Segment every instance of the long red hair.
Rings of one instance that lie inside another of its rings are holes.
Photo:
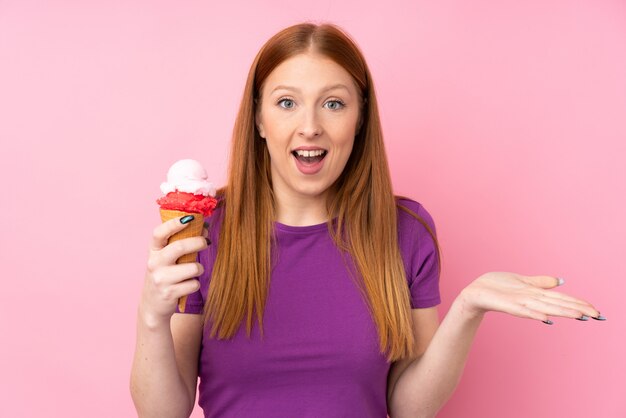
[[[351,155],[342,174],[333,185],[327,207],[329,215],[328,228],[337,246],[353,259],[360,275],[355,282],[365,298],[378,331],[381,353],[386,353],[389,361],[415,356],[415,348],[408,285],[398,243],[397,224],[397,202],[393,192],[384,145],[373,81],[363,56],[353,40],[335,24],[302,23],[284,29],[269,39],[256,56],[249,72],[233,133],[227,186],[217,191],[224,208],[217,253],[205,308],[205,323],[212,323],[210,337],[230,338],[237,332],[245,315],[248,337],[251,332],[255,313],[263,336],[263,315],[269,284],[271,268],[270,251],[273,241],[274,204],[269,153],[255,126],[255,114],[260,92],[266,78],[280,63],[297,54],[313,52],[331,59],[345,69],[353,78],[361,93],[361,126],[356,135]],[[421,218],[407,208],[400,207],[421,222],[426,227],[435,243],[439,260],[439,248],[435,235]],[[338,218],[336,228],[331,224],[334,216]]]

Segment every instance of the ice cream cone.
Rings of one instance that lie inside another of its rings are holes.
[[[212,183],[208,181],[206,169],[198,161],[191,159],[183,159],[177,161],[168,169],[166,182],[161,183],[160,188],[163,195],[155,201],[159,205],[162,221],[165,222],[173,218],[193,215],[194,219],[182,230],[170,237],[168,243],[190,237],[202,236],[204,219],[210,217],[217,204],[216,190]],[[182,255],[176,262],[178,264],[190,262],[196,262],[198,252]],[[180,312],[185,312],[186,296],[179,298],[178,308]]]
[[[169,239],[168,244],[185,238],[201,236],[204,222],[203,215],[198,213],[189,213],[176,210],[160,209],[160,211],[162,222],[165,222],[173,218],[189,215],[193,215],[194,219],[181,231],[173,235]],[[177,264],[188,262],[195,262],[197,259],[197,252],[182,255],[177,261]]]
[[[203,226],[204,222],[203,215],[198,213],[189,213],[176,210],[160,209],[160,211],[162,222],[165,222],[173,218],[189,215],[193,215],[194,219],[181,231],[173,235],[169,239],[168,244],[175,241],[186,238],[200,236],[202,235]],[[196,262],[197,258],[197,252],[186,254],[178,258],[176,263],[179,264],[189,262]],[[178,304],[180,312],[184,312],[187,296],[184,296],[179,299],[179,304]]]

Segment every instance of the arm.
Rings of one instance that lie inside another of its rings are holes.
[[[457,298],[451,307],[448,313],[434,334],[424,353],[416,359],[411,361],[401,373],[389,397],[389,413],[392,418],[412,417],[434,417],[437,412],[445,403],[451,395],[459,382],[474,337],[482,319],[482,315],[473,316],[464,311],[461,297]]]
[[[194,408],[198,371],[198,360],[203,328],[203,315],[190,313],[176,314],[177,299],[198,290],[200,286],[199,281],[192,278],[200,276],[203,272],[203,266],[199,263],[189,263],[175,264],[181,255],[205,249],[208,245],[205,238],[207,231],[203,229],[203,237],[184,238],[168,244],[169,237],[185,228],[186,224],[181,224],[180,219],[176,218],[161,224],[154,230],[146,276],[137,316],[137,339],[130,380],[131,395],[139,416],[166,418],[188,417]]]
[[[398,379],[403,372],[414,359],[421,357],[426,350],[439,326],[439,319],[438,308],[435,306],[427,308],[416,308],[411,311],[413,331],[415,337],[416,347],[416,353],[415,357],[406,358],[398,360],[391,365],[388,375],[387,388],[387,404],[391,406],[391,399],[394,388]]]
[[[390,397],[389,408],[392,418],[405,417],[434,417],[454,391],[460,379],[474,337],[485,313],[489,311],[498,311],[511,314],[515,316],[543,321],[548,321],[548,315],[577,319],[584,315],[605,320],[594,307],[587,302],[549,289],[562,284],[557,278],[550,276],[525,276],[513,273],[501,272],[490,272],[479,277],[463,290],[455,300],[423,355],[412,361],[400,375]]]
[[[198,371],[197,366],[202,334],[202,315],[190,314],[173,314],[170,324],[152,325],[145,319],[140,307],[137,320],[137,341],[131,376],[130,390],[139,417],[188,417],[194,408]]]

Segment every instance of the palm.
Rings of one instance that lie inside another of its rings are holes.
[[[584,315],[588,317],[598,317],[599,313],[592,305],[587,302],[549,289],[559,285],[558,279],[551,276],[524,276],[519,274],[506,272],[489,272],[474,280],[462,293],[464,304],[471,313],[479,315],[489,311],[497,311],[511,314],[520,317],[548,321],[548,316],[557,316],[580,319]]]

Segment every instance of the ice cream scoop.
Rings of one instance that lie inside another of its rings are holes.
[[[167,181],[162,183],[160,187],[164,195],[156,201],[162,209],[182,211],[188,213],[196,213],[201,214],[206,217],[210,216],[217,203],[215,198],[216,190],[212,183],[207,180],[207,173],[203,166],[197,161],[192,159],[183,159],[175,162],[169,169],[167,175]]]
[[[205,218],[211,215],[217,204],[215,187],[207,179],[207,173],[203,166],[197,161],[192,159],[184,159],[175,162],[169,169],[167,175],[167,181],[161,184],[161,190],[165,196],[156,200],[159,205],[162,223],[174,218],[191,214],[195,217],[185,228],[169,238],[168,244],[181,239],[189,237],[201,236]],[[196,262],[198,253],[188,253],[177,259],[177,264],[188,262]],[[187,295],[179,299],[179,311],[184,313]]]
[[[160,187],[164,195],[175,191],[191,193],[197,195],[210,196],[214,197],[216,193],[215,188],[212,183],[207,180],[208,176],[206,171],[202,165],[197,161],[192,159],[183,159],[175,162],[169,169],[167,175],[167,181],[162,183]]]

